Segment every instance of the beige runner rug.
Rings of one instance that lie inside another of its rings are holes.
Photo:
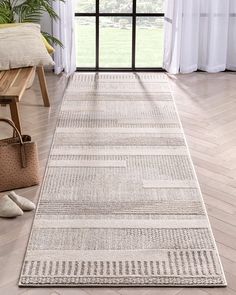
[[[226,282],[204,205],[176,109],[171,94],[165,74],[145,73],[140,74],[128,73],[81,74],[76,73],[70,80],[62,105],[34,222],[20,277],[20,286],[225,286]]]

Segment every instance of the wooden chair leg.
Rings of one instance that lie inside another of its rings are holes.
[[[10,103],[10,107],[11,117],[16,126],[20,133],[22,132],[21,127],[19,115],[17,102],[13,101]]]
[[[37,72],[39,80],[41,91],[44,103],[45,108],[46,107],[50,107],[50,103],[49,98],[47,86],[45,76],[44,70],[43,66],[39,66],[38,68],[37,66]]]

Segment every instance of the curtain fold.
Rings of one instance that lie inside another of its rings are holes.
[[[169,72],[174,74],[179,73],[190,73],[198,69],[210,72],[216,72],[226,70],[224,69],[236,70],[236,0],[166,0],[165,15],[164,68]]]
[[[76,69],[76,60],[75,47],[74,24],[74,15],[73,0],[66,0],[64,3],[59,1],[53,2],[53,6],[55,11],[59,16],[60,19],[56,21],[53,21],[53,26],[52,28],[53,32],[53,36],[59,39],[63,43],[64,47],[56,46],[55,51],[54,57],[55,65],[54,70],[57,75],[63,71],[68,75],[72,74]]]

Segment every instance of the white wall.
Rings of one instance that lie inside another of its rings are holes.
[[[52,22],[50,18],[47,14],[44,14],[42,18],[40,23],[41,25],[41,30],[47,32],[51,34],[52,32]]]
[[[42,18],[40,23],[41,27],[41,31],[47,32],[51,34],[52,34],[52,22],[50,18],[47,14],[44,14]],[[48,71],[52,71],[53,67],[54,66],[48,66],[44,68],[46,69],[44,70]]]

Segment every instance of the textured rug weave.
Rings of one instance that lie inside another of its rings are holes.
[[[80,74],[76,73],[70,80],[62,105],[43,183],[39,202],[20,277],[20,286],[225,286],[226,282],[196,177],[188,151],[181,126],[165,74]]]

